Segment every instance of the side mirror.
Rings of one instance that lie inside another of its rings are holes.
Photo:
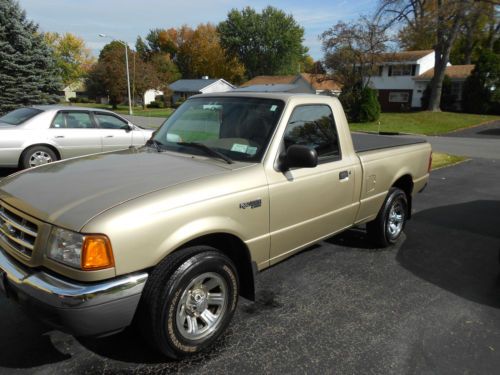
[[[134,130],[134,126],[131,124],[126,124],[128,125],[124,127],[124,128],[127,133],[133,130]]]
[[[303,145],[291,145],[281,159],[280,170],[285,171],[291,168],[313,168],[317,166],[318,162],[318,158],[316,150],[315,150]]]

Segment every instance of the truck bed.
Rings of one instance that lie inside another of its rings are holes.
[[[352,133],[352,137],[354,148],[357,153],[381,149],[390,148],[401,146],[417,144],[426,142],[426,140],[422,138],[418,138],[399,136],[400,135],[388,136],[375,134],[359,133]]]

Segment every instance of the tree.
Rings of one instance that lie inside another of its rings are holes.
[[[343,105],[350,120],[358,121],[377,118],[380,111],[380,106],[375,92],[369,88],[370,78],[378,69],[382,53],[386,51],[386,46],[389,41],[386,31],[376,20],[363,17],[352,23],[339,22],[321,35],[322,42],[325,53],[325,65],[332,71],[334,79],[342,85],[342,92],[339,98]]]
[[[50,49],[44,41],[42,36],[38,32],[38,25],[26,19],[26,14],[15,0],[0,0],[0,114],[12,110],[20,106],[56,103],[59,99],[58,93],[61,89],[61,83],[58,70]]]
[[[466,11],[460,33],[452,50],[450,58],[453,64],[470,64],[478,59],[483,49],[493,50],[494,42],[498,35],[500,29],[494,30],[499,27],[498,12],[496,8],[493,4],[485,2],[476,2]]]
[[[310,69],[304,71],[307,73],[316,74],[326,74],[326,72],[325,67],[324,67],[322,62],[318,60],[319,61],[315,61],[313,65]]]
[[[49,32],[44,33],[44,40],[52,49],[54,57],[61,72],[62,81],[66,86],[71,84],[82,78],[87,74],[95,60],[91,53],[90,49],[87,48],[83,39],[78,37],[70,33],[61,34]]]
[[[222,47],[228,51],[231,56],[236,57],[242,62],[250,78],[259,75],[295,74],[299,72],[299,64],[308,50],[302,44],[304,37],[304,30],[295,20],[292,15],[288,15],[270,5],[259,14],[253,8],[247,7],[240,11],[235,8],[228,13],[227,19],[218,25]]]
[[[434,76],[431,82],[431,91],[428,109],[432,111],[440,111],[440,104],[444,77],[447,64],[449,63],[451,50],[466,16],[469,10],[474,8],[475,0],[380,0],[378,14],[389,16],[389,25],[400,21],[408,27],[414,27],[417,31],[416,25],[420,22],[426,23],[426,29],[435,30],[435,42],[434,46],[435,53]]]
[[[90,70],[86,85],[91,95],[98,96],[107,96],[111,105],[116,109],[118,104],[125,98],[127,91],[126,71],[125,62],[125,49],[121,42],[116,41],[112,41],[105,46],[101,51],[97,62]],[[135,52],[128,49],[129,59],[135,67],[133,74],[131,73],[132,80],[131,84],[138,95],[143,97],[144,93],[149,89],[157,88],[159,84],[157,75],[155,69],[151,63],[142,61]]]
[[[487,113],[489,112],[500,113],[500,55],[494,53],[486,50],[481,55],[471,75],[466,80],[464,84],[463,95],[463,107],[466,112],[479,113]]]
[[[229,57],[221,45],[219,35],[215,26],[211,24],[200,24],[189,39],[185,40],[183,44],[179,46],[177,58],[179,64],[182,68],[183,76],[187,78],[198,78],[205,76],[223,78],[231,82],[241,82],[245,71],[243,66],[235,56]]]
[[[454,110],[453,106],[457,98],[453,95],[452,90],[452,81],[446,74],[443,80],[443,82],[441,99],[440,104],[440,108],[446,111],[450,111]],[[422,108],[427,108],[429,104],[429,100],[431,92],[431,86],[432,85],[428,84],[425,89],[422,95],[421,100],[421,104]]]

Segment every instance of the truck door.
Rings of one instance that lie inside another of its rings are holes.
[[[271,264],[278,262],[309,244],[321,238],[352,225],[357,206],[353,201],[356,161],[351,155],[343,155],[339,142],[337,130],[330,106],[324,104],[296,106],[290,117],[282,141],[283,151],[293,144],[301,144],[316,149],[318,156],[318,165],[314,168],[298,168],[284,172],[274,169],[267,172],[270,192],[270,208]]]

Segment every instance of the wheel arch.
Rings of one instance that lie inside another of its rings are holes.
[[[36,144],[31,144],[25,147],[24,149],[19,156],[18,165],[20,168],[22,165],[22,160],[27,151],[34,147],[39,146],[47,147],[48,148],[52,150],[56,155],[59,161],[60,159],[61,161],[61,154],[60,152],[55,146],[48,143],[34,143]]]
[[[245,243],[238,237],[232,234],[221,232],[216,233],[206,234],[191,240],[181,245],[174,251],[170,252],[168,256],[183,248],[194,246],[204,245],[214,247],[230,258],[236,267],[238,274],[240,286],[240,295],[245,298],[254,301],[255,297],[254,267],[249,249]]]
[[[412,218],[411,217],[412,207],[412,195],[414,183],[413,182],[412,176],[409,174],[404,174],[395,181],[392,185],[392,187],[395,187],[401,189],[406,195],[408,206],[408,219]]]

